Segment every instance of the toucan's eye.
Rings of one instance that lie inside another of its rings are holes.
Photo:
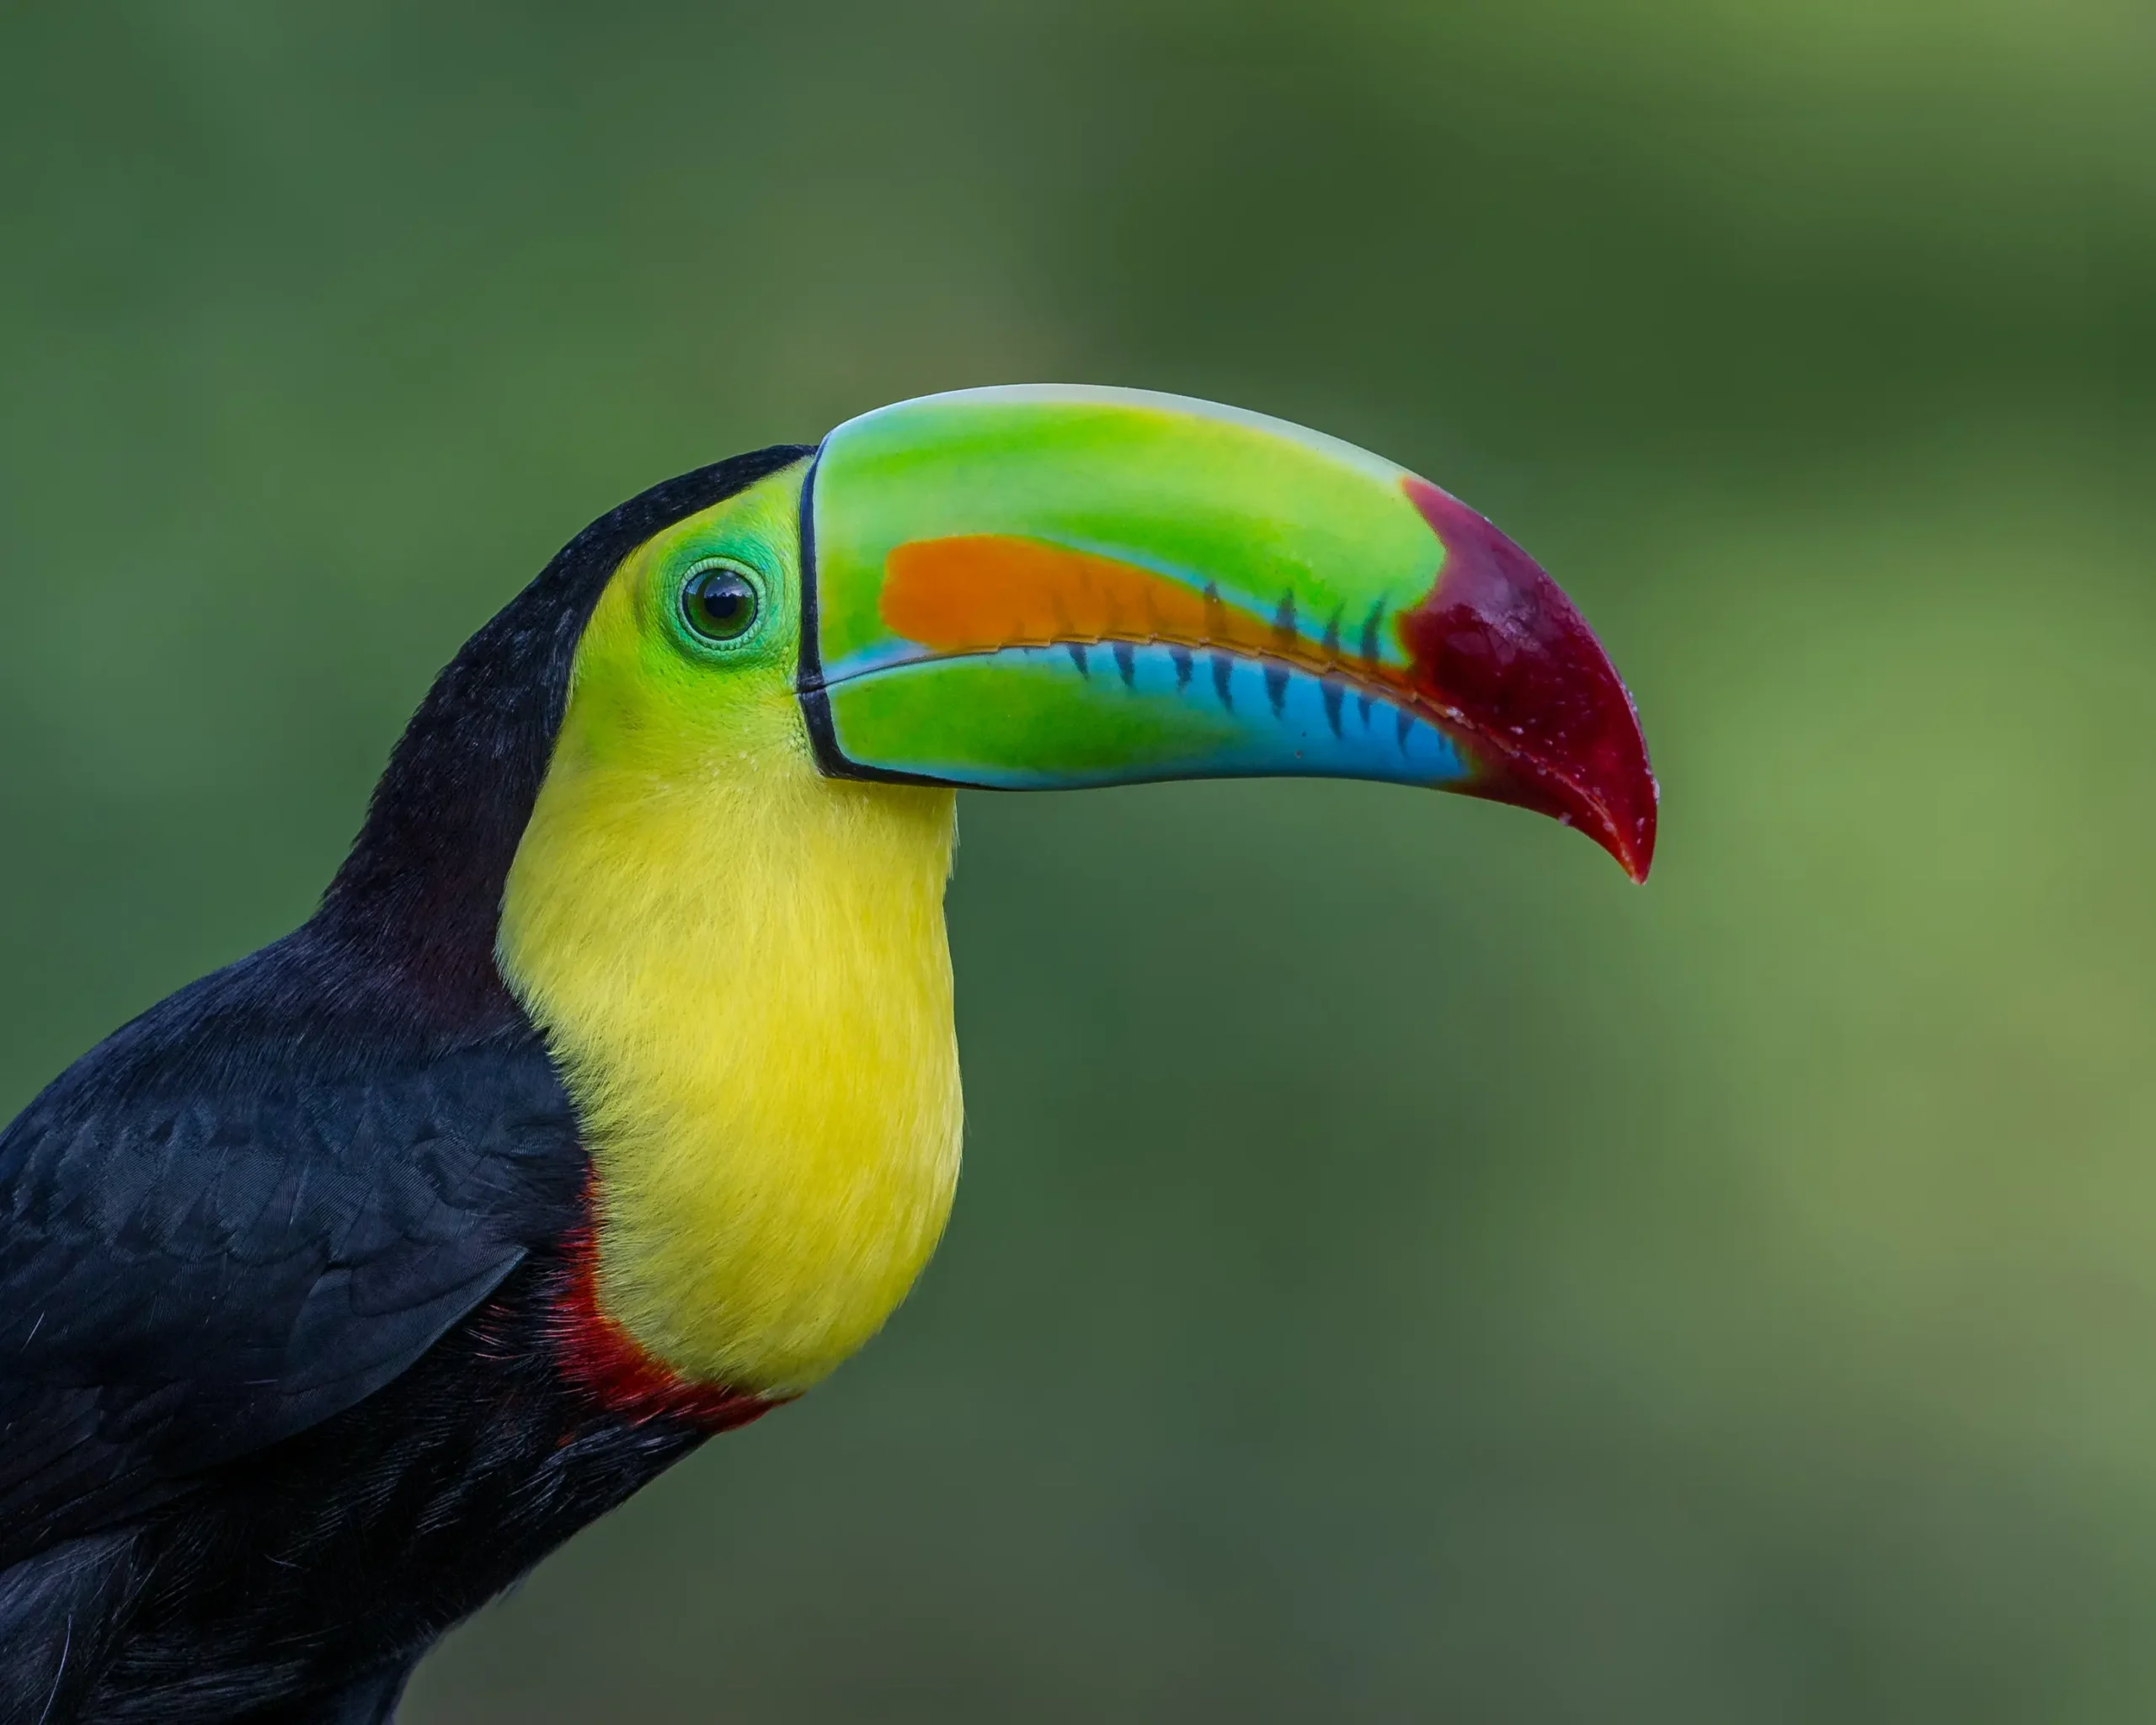
[[[683,586],[680,604],[683,617],[691,631],[699,638],[716,644],[739,640],[754,627],[760,602],[755,586],[738,569],[722,565],[697,571]]]

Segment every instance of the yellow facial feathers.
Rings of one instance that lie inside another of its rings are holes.
[[[791,681],[798,641],[797,467],[666,531],[623,562],[581,640],[556,754],[507,883],[498,948],[502,969],[560,1061],[584,1122],[595,1172],[601,1304],[657,1359],[689,1379],[779,1394],[810,1386],[873,1335],[926,1262],[947,1220],[958,1168],[962,1110],[942,901],[955,827],[952,793],[825,778],[815,769]],[[719,555],[754,574],[765,611],[755,635],[719,655],[685,647],[674,613],[686,574]]]

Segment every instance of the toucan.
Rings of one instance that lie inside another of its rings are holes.
[[[1027,385],[958,391],[870,411],[812,445],[766,447],[660,483],[589,525],[456,654],[398,741],[348,855],[302,927],[163,1000],[76,1061],[0,1134],[0,1717],[10,1722],[385,1722],[427,1648],[566,1539],[705,1441],[802,1395],[879,1330],[937,1246],[959,1170],[963,1113],[944,914],[958,789],[1043,790],[1221,776],[1334,776],[1454,791],[1534,809],[1580,829],[1643,880],[1653,851],[1658,795],[1632,699],[1575,607],[1518,546],[1443,489],[1362,449],[1259,414],[1139,390]]]

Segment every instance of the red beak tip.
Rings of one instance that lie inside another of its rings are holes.
[[[1407,475],[1402,487],[1445,549],[1438,584],[1397,625],[1417,681],[1490,747],[1479,793],[1534,808],[1588,833],[1636,882],[1644,882],[1652,866],[1659,798],[1635,704],[1599,643],[1566,595],[1528,554],[1483,517],[1428,483]]]
[[[1617,860],[1634,884],[1644,885],[1652,870],[1653,841],[1650,832],[1641,846],[1618,856]]]

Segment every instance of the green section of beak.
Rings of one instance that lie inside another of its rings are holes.
[[[1133,391],[1045,386],[969,391],[901,403],[850,421],[825,439],[803,498],[808,583],[800,693],[826,772],[1006,788],[1051,788],[1184,777],[1321,773],[1455,788],[1529,804],[1583,824],[1638,874],[1652,845],[1653,792],[1628,698],[1568,601],[1516,546],[1436,488],[1371,453],[1292,425],[1211,403]]]
[[[1026,386],[961,392],[896,404],[846,423],[827,437],[819,458],[814,523],[825,676],[832,680],[904,644],[883,622],[877,602],[889,553],[906,543],[975,534],[1038,538],[1134,561],[1198,589],[1214,581],[1224,595],[1271,613],[1289,590],[1310,615],[1352,601],[1358,622],[1374,603],[1402,608],[1428,590],[1443,551],[1398,486],[1404,470],[1352,446],[1283,421],[1188,398],[1120,389]]]

